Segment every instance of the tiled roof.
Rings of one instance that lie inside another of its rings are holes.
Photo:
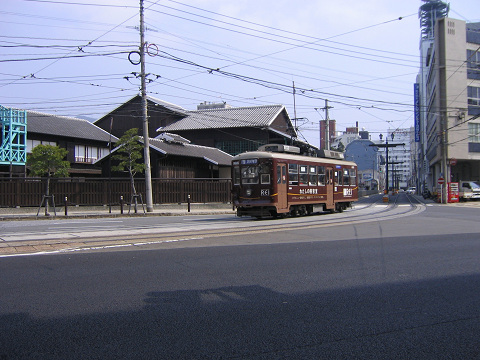
[[[209,162],[214,164],[227,166],[231,165],[232,156],[216,148],[202,146],[184,143],[185,144],[175,143],[171,143],[155,138],[149,139],[150,148],[163,154],[198,158],[202,158]]]
[[[183,115],[187,115],[188,111],[179,106],[150,96],[145,97],[152,102],[172,111],[173,112]]]
[[[269,126],[275,119],[285,108],[283,105],[269,105],[265,106],[243,107],[190,111],[187,112],[188,116],[168,126],[158,129],[158,131],[165,131],[172,132],[182,130],[193,130],[213,128],[228,128],[251,127],[258,127]]]
[[[185,143],[191,143],[191,141],[179,135],[170,133],[161,133],[161,134],[155,137],[155,139],[163,140],[168,142]]]
[[[47,134],[50,135],[75,138],[110,142],[110,134],[87,120],[70,117],[60,116],[32,111],[27,111],[27,138],[29,133]],[[119,140],[115,136],[111,136],[113,141]]]

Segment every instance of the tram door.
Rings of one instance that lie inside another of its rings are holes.
[[[286,164],[280,163],[278,164],[277,165],[277,187],[278,209],[284,209],[288,207],[287,200],[287,171]]]
[[[335,207],[334,200],[334,173],[333,168],[326,168],[326,192],[327,196],[326,205],[327,209],[332,209]]]

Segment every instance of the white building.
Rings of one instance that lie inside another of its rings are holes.
[[[417,78],[418,88],[418,118],[416,122],[416,132],[419,142],[416,173],[418,177],[418,186],[427,188],[432,191],[436,190],[438,178],[443,177],[446,181],[473,180],[480,180],[480,46],[480,23],[468,23],[464,21],[440,16],[437,8],[434,13],[429,15],[422,24],[423,37],[420,44],[421,64]],[[436,1],[431,1],[434,5],[446,4]]]
[[[387,139],[382,133],[382,139],[375,143],[385,145],[388,140],[388,188],[404,189],[410,186],[415,186],[415,183],[412,179],[413,168],[411,144],[414,133],[414,128],[412,127],[407,129],[401,129],[389,130],[387,134]],[[385,146],[383,147],[379,147],[378,151],[382,159],[381,163],[386,164],[387,151]]]

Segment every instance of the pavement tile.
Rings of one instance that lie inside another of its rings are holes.
[[[18,254],[18,252],[16,248],[14,247],[3,247],[1,248],[0,249],[0,255]]]

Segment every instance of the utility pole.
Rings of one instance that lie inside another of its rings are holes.
[[[449,166],[447,161],[448,157],[448,115],[447,111],[442,111],[442,120],[441,139],[442,147],[441,145],[442,157],[441,164],[442,174],[445,180],[445,184],[443,185],[441,190],[442,192],[442,203],[448,203],[448,193],[447,188],[450,181],[450,172]]]
[[[294,81],[292,82],[293,86],[293,90],[292,88],[293,93],[294,109],[294,136],[296,139],[297,128],[297,124],[296,107],[296,92],[295,85]],[[292,145],[295,145],[294,141],[292,136]]]
[[[147,109],[146,86],[145,59],[145,45],[144,34],[145,30],[144,21],[144,9],[143,4],[144,0],[140,0],[140,49],[141,75],[141,102],[142,106],[143,128],[144,151],[145,173],[146,209],[147,207],[147,212],[153,212],[152,180],[151,179],[150,151],[149,146],[149,135],[148,116]]]
[[[328,110],[334,107],[328,106],[328,99],[325,99],[325,107],[321,109],[324,110],[325,110],[325,150],[330,150],[330,123],[329,114]],[[320,135],[320,140],[321,138],[321,133]]]
[[[386,150],[386,177],[384,193],[386,195],[388,195],[389,177],[389,148],[394,147],[401,146],[405,146],[405,143],[395,143],[397,144],[388,143],[388,137],[387,135],[385,144],[370,144],[369,146],[380,148],[385,148]],[[378,136],[380,137],[380,141],[382,141],[383,137],[383,133]],[[392,140],[393,142],[394,137],[394,133],[391,133]],[[392,188],[394,188],[394,184],[392,184]]]

